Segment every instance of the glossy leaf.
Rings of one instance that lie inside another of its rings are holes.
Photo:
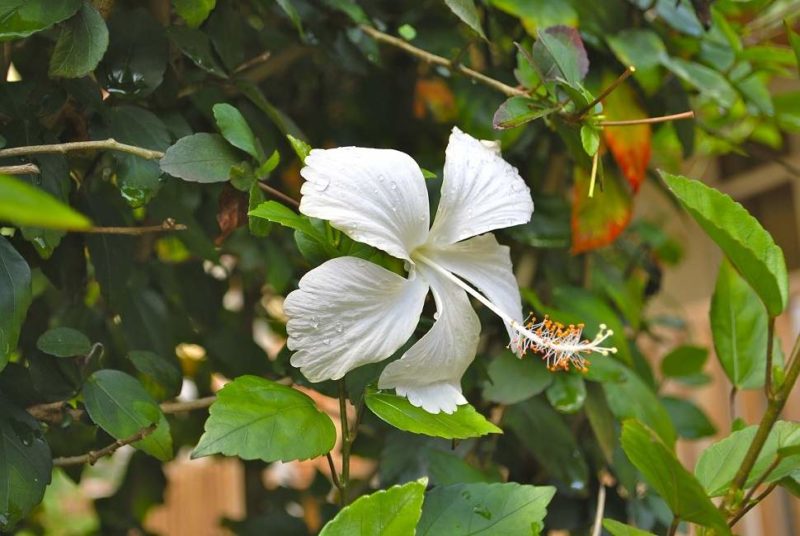
[[[395,486],[359,497],[356,501],[342,509],[320,532],[320,536],[348,536],[353,534],[372,535],[401,536],[413,533],[421,515],[426,485],[426,478],[399,486]]]
[[[173,26],[168,29],[167,35],[176,45],[196,66],[205,71],[220,78],[228,78],[224,68],[217,59],[212,48],[211,43],[207,35],[198,29],[177,26]]]
[[[4,368],[8,362],[11,353],[15,351],[21,328],[32,300],[31,281],[31,272],[27,263],[8,241],[5,237],[0,237],[0,371]]]
[[[232,167],[242,161],[239,156],[221,136],[215,134],[199,133],[179,139],[176,143],[167,149],[165,156],[161,159],[160,164],[162,171],[191,182],[209,183],[227,181]]]
[[[533,46],[532,55],[535,67],[544,81],[559,81],[577,87],[586,75],[589,67],[588,57],[579,33],[573,28],[562,26],[554,26],[538,32],[536,41]]]
[[[5,398],[0,395],[0,480],[3,484],[0,488],[0,531],[11,533],[12,527],[27,516],[42,500],[45,490],[51,479],[52,463],[51,451],[44,437],[41,425],[29,414],[13,405]]]
[[[575,165],[574,171],[573,200],[571,221],[572,235],[572,252],[576,254],[607,246],[614,241],[627,226],[632,216],[632,202],[631,195],[619,177],[612,173],[606,173],[603,182],[603,188],[596,187],[593,198],[588,196],[590,185],[590,171]]]
[[[165,400],[177,396],[180,391],[183,377],[179,365],[175,359],[170,360],[148,351],[131,351],[127,356],[138,372],[137,377],[147,391],[157,400]]]
[[[66,327],[60,327],[51,329],[41,335],[38,339],[36,345],[38,349],[48,354],[59,357],[67,357],[87,355],[91,349],[91,341],[84,334],[77,330]]]
[[[651,430],[636,420],[628,420],[623,423],[621,444],[628,458],[642,474],[647,482],[667,503],[675,516],[687,521],[714,528],[721,535],[729,535],[730,531],[725,518],[707,496],[697,479],[683,467],[674,454]]]
[[[512,404],[523,401],[542,392],[552,383],[554,375],[548,371],[543,362],[534,358],[519,358],[511,352],[504,352],[488,365],[488,380],[484,383],[483,396],[488,400],[504,404]]]
[[[474,0],[445,0],[445,3],[454,14],[471,28],[480,36],[485,39],[486,37],[481,27],[480,18],[478,11],[475,4]]]
[[[609,126],[603,127],[603,137],[623,175],[636,193],[645,179],[651,155],[651,126],[647,124],[624,126]],[[637,120],[647,118],[648,114],[640,106],[638,97],[629,84],[622,83],[603,100],[604,115],[608,121],[629,120]],[[607,76],[603,78],[605,86],[613,82],[614,76]]]
[[[725,493],[741,465],[757,431],[757,425],[753,425],[733,433],[703,450],[695,468],[695,475],[710,496],[715,497]],[[794,422],[778,421],[767,438],[745,483],[745,489],[753,486],[775,460],[778,454],[786,453],[782,460],[770,473],[764,482],[769,483],[776,482],[795,471],[800,463],[800,454],[793,452],[800,444],[800,424]]]
[[[687,384],[699,385],[708,382],[708,377],[702,372],[708,357],[708,349],[701,347],[688,345],[684,345],[674,349],[661,360],[661,372],[664,377],[675,379]]]
[[[208,17],[215,7],[217,0],[172,0],[176,12],[186,21],[188,27],[195,28],[201,25]]]
[[[697,439],[712,436],[716,433],[716,429],[705,414],[695,405],[688,400],[672,397],[662,397],[661,402],[669,414],[675,426],[678,435],[686,439]]]
[[[132,436],[144,428],[156,423],[155,431],[131,445],[163,461],[171,459],[173,455],[172,439],[169,424],[157,404],[136,379],[120,371],[109,369],[103,369],[92,374],[86,381],[82,389],[82,393],[88,414],[92,420],[111,436],[120,440]]]
[[[25,37],[45,29],[72,16],[82,5],[82,0],[63,0],[55,3],[49,0],[1,0],[0,5],[0,41],[6,41]]]
[[[588,478],[588,469],[586,461],[571,432],[560,415],[541,400],[534,398],[507,408],[504,418],[504,422],[542,467],[546,468],[550,475],[567,485],[572,492],[580,492],[586,489]],[[541,441],[544,436],[548,441]]]
[[[785,309],[788,293],[788,283],[786,266],[783,253],[774,240],[755,218],[750,215],[743,207],[728,196],[697,181],[661,172],[662,177],[669,188],[702,228],[719,246],[739,272],[758,294],[764,303],[770,315],[775,316],[779,314]]]
[[[723,259],[720,268],[711,302],[710,319],[716,355],[732,384],[738,389],[758,389],[764,385],[768,336],[767,329],[768,319],[766,309],[756,293],[727,260]]]
[[[546,389],[546,394],[547,398],[553,408],[560,412],[569,414],[578,412],[583,406],[586,396],[586,390],[583,378],[580,374],[576,373],[566,374],[556,374],[552,385]]]
[[[221,133],[226,140],[234,146],[248,153],[254,158],[258,159],[263,157],[262,153],[259,148],[258,143],[253,133],[242,114],[234,107],[226,103],[220,103],[213,106],[213,110],[214,118]]]
[[[492,433],[503,433],[499,428],[487,420],[470,405],[462,405],[452,414],[441,413],[432,414],[421,408],[412,405],[405,397],[369,390],[366,395],[365,399],[367,407],[376,415],[389,424],[401,430],[419,434],[450,439],[462,439],[482,436]]]
[[[437,487],[426,495],[422,515],[416,532],[417,536],[433,536],[447,534],[469,535],[480,534],[528,534],[535,535],[542,532],[548,505],[556,491],[554,487],[522,485],[515,483],[474,483]]]
[[[325,454],[333,448],[336,437],[336,432],[330,417],[318,410],[312,399],[298,390],[254,376],[245,375],[237,378],[218,392],[217,399],[210,408],[210,415],[205,424],[205,432],[192,453],[193,459],[218,453],[248,460],[258,459],[269,462],[278,460],[285,461],[311,458]]]
[[[602,521],[603,528],[607,530],[612,536],[655,536],[651,533],[612,519],[607,518]]]
[[[548,106],[544,106],[536,100],[527,97],[515,96],[505,101],[496,111],[493,117],[493,127],[496,129],[505,129],[517,127],[557,111],[558,107]]]
[[[6,221],[16,225],[21,225],[57,229],[84,229],[91,226],[91,222],[84,216],[41,189],[30,185],[19,179],[4,175],[0,175],[0,220]]]
[[[90,3],[84,2],[78,12],[63,25],[50,60],[49,75],[72,78],[84,76],[95,69],[99,63],[108,46],[109,40],[108,31],[105,22],[100,14]]]

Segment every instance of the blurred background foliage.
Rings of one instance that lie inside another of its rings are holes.
[[[638,345],[663,327],[683,329],[680,318],[648,315],[647,302],[659,292],[663,271],[681,260],[681,246],[647,216],[631,221],[640,186],[647,181],[663,189],[655,169],[679,173],[685,160],[697,155],[734,154],[764,160],[779,153],[786,133],[800,131],[800,92],[773,93],[775,79],[796,77],[797,62],[782,21],[798,13],[792,0],[604,0],[511,0],[398,2],[354,0],[91,0],[2,0],[0,4],[1,66],[9,81],[0,84],[0,142],[5,148],[108,139],[158,152],[169,150],[164,160],[120,151],[98,150],[0,156],[4,166],[34,164],[40,172],[17,176],[106,227],[163,226],[165,232],[122,234],[68,232],[25,225],[3,227],[0,248],[12,284],[0,292],[16,306],[0,323],[0,418],[9,449],[22,425],[38,450],[25,467],[0,455],[0,474],[14,485],[0,524],[30,534],[142,533],[147,513],[164,499],[163,461],[197,444],[208,416],[205,410],[158,416],[168,422],[122,466],[106,467],[107,494],[75,522],[60,525],[62,497],[98,469],[73,464],[57,471],[40,506],[51,471],[49,459],[95,451],[155,420],[116,431],[92,413],[93,385],[115,386],[114,396],[156,402],[173,400],[183,389],[196,399],[214,394],[223,379],[251,375],[297,384],[336,398],[335,383],[311,385],[289,363],[281,301],[307,270],[336,255],[372,254],[316,221],[318,234],[294,231],[246,213],[267,200],[298,199],[303,147],[386,146],[408,152],[428,171],[431,202],[437,202],[447,136],[454,124],[475,137],[500,140],[504,154],[530,185],[536,208],[531,223],[498,233],[511,247],[527,308],[566,322],[585,322],[590,336],[601,322],[614,328],[618,360],[596,358],[589,374],[549,374],[539,362],[515,360],[505,348],[505,329],[485,310],[479,310],[483,327],[480,353],[462,382],[469,403],[505,432],[457,442],[400,431],[363,410],[352,454],[377,462],[376,472],[355,483],[355,495],[428,476],[432,485],[497,481],[556,486],[543,527],[587,535],[594,520],[599,486],[608,485],[604,516],[630,522],[647,531],[664,534],[673,519],[666,501],[641,483],[641,477],[619,445],[620,421],[635,416],[672,449],[676,439],[710,437],[716,430],[699,408],[682,398],[660,396],[661,377],[701,386],[707,349],[679,346],[655,370]],[[329,480],[318,472],[309,488],[267,490],[259,483],[265,461],[245,461],[246,518],[225,521],[236,534],[311,533],[336,513]],[[575,65],[574,79],[555,81],[536,69],[537,43],[565,36]],[[360,368],[346,378],[350,401],[362,409],[364,386],[374,382],[384,364]],[[631,126],[608,126],[603,123],[679,114],[693,110],[695,118]],[[636,71],[597,106],[584,107],[632,66]],[[33,407],[57,408],[41,428],[23,409]],[[499,89],[460,72],[465,65],[502,83]],[[317,516],[298,517],[289,505],[312,503]],[[761,388],[763,376],[735,379],[740,388]],[[418,334],[430,326],[432,311],[427,306]],[[251,135],[226,129],[225,116]],[[445,59],[426,62],[414,49]],[[207,155],[210,162],[189,161],[186,155]],[[193,134],[223,132],[225,139]]]

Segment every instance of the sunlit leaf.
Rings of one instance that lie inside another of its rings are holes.
[[[7,221],[13,224],[58,229],[84,229],[91,226],[91,222],[84,216],[41,189],[30,185],[19,179],[4,175],[0,175],[0,220]]]

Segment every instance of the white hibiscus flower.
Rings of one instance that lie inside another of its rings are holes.
[[[288,347],[295,352],[290,361],[312,382],[339,379],[355,367],[387,359],[411,337],[418,323],[429,288],[433,293],[437,311],[434,326],[398,359],[386,366],[379,379],[379,389],[393,389],[430,413],[452,413],[465,402],[459,380],[475,357],[481,325],[470,303],[468,293],[501,317],[508,331],[512,348],[521,356],[527,349],[544,353],[551,368],[566,368],[572,362],[583,369],[582,353],[614,351],[599,345],[611,332],[603,329],[593,341],[581,340],[580,326],[566,328],[548,321],[534,325],[523,321],[519,290],[512,269],[508,247],[500,245],[489,231],[529,222],[534,207],[529,190],[515,168],[502,159],[491,144],[485,144],[454,128],[447,147],[441,198],[431,227],[428,198],[423,172],[411,157],[396,150],[350,147],[311,151],[305,161],[300,211],[307,216],[323,219],[356,241],[366,243],[407,262],[407,278],[362,259],[350,257],[333,258],[306,274],[283,304],[287,317]]]

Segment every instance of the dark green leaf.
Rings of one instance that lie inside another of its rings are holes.
[[[708,349],[696,346],[685,345],[674,349],[664,357],[661,363],[661,370],[664,377],[678,380],[691,385],[699,385],[707,382],[709,378],[702,372],[708,357]]]
[[[619,60],[626,66],[632,66],[638,69],[648,69],[658,66],[666,54],[666,48],[659,35],[651,30],[638,28],[634,29],[627,29],[613,36],[606,37],[611,49]]]
[[[84,229],[91,226],[91,222],[84,216],[39,188],[33,187],[18,179],[4,175],[0,175],[0,219],[18,225],[25,225],[56,229]]]
[[[86,356],[91,349],[91,341],[81,332],[71,328],[65,327],[50,329],[39,337],[36,344],[38,349],[48,354],[59,357]]]
[[[240,162],[241,158],[221,136],[214,134],[200,133],[182,138],[173,145],[167,149],[165,156],[161,159],[160,164],[162,171],[191,182],[197,182],[206,183],[227,181],[232,167]]]
[[[49,75],[72,78],[85,76],[96,68],[108,48],[109,38],[108,31],[105,22],[100,14],[90,3],[84,2],[79,11],[63,25],[50,60]]]
[[[217,399],[210,408],[210,415],[205,425],[205,432],[192,453],[193,459],[218,453],[248,460],[260,459],[269,462],[279,460],[284,461],[313,458],[325,454],[333,448],[336,437],[336,431],[330,417],[318,410],[312,399],[298,390],[254,376],[244,375],[234,380],[218,392]]]
[[[543,529],[548,504],[556,492],[555,487],[522,485],[515,483],[473,483],[471,484],[459,484],[435,488],[427,494],[423,508],[422,517],[415,533],[419,536],[435,536],[449,534],[463,536],[478,534],[503,534],[510,535],[525,534],[538,535]]]
[[[492,433],[503,433],[499,428],[487,420],[470,405],[462,405],[452,414],[443,413],[432,414],[421,408],[413,406],[405,397],[369,390],[365,398],[366,404],[373,413],[386,422],[399,429],[410,432],[449,439],[460,439],[483,436]]]
[[[353,0],[323,0],[323,2],[332,8],[336,9],[348,15],[352,21],[358,24],[369,24],[369,18],[361,7]]]
[[[25,37],[45,29],[72,16],[81,6],[83,0],[63,0],[56,2],[49,0],[0,0],[0,42]]]
[[[607,518],[603,520],[603,527],[613,536],[655,536],[651,533],[622,523],[612,519]]]
[[[583,377],[578,373],[563,373],[556,374],[552,385],[546,389],[547,398],[553,408],[560,412],[569,414],[577,412],[583,407],[586,396],[586,391]]]
[[[783,253],[766,230],[739,204],[726,195],[697,181],[662,172],[662,177],[670,189],[699,224],[718,245],[741,274],[759,295],[771,316],[776,316],[783,311],[787,303],[788,285],[786,266]]]
[[[300,16],[295,7],[292,0],[275,0],[281,8],[288,17],[297,30],[300,35],[303,36],[303,32],[302,23]]]
[[[421,514],[427,480],[423,479],[400,486],[393,486],[385,490],[380,490],[369,495],[362,496],[353,503],[342,509],[320,532],[320,536],[349,536],[354,534],[367,535],[400,535],[413,534]]]
[[[138,373],[138,377],[145,389],[157,400],[165,400],[177,396],[180,391],[183,377],[179,365],[174,357],[170,360],[149,351],[131,351],[128,355],[128,359],[132,362]]]
[[[445,3],[455,15],[471,28],[480,36],[485,39],[486,37],[481,27],[480,16],[473,0],[445,0]]]
[[[190,60],[198,67],[209,73],[221,78],[228,78],[224,68],[219,62],[214,54],[209,37],[198,29],[176,26],[172,26],[167,31],[167,35]]]
[[[169,424],[157,404],[136,379],[120,371],[109,369],[94,372],[86,381],[82,389],[85,405],[91,419],[113,437],[120,440],[132,436],[144,428],[157,423],[156,430],[132,445],[163,461],[171,459],[173,455],[172,439]]]
[[[554,377],[540,360],[527,358],[520,359],[510,351],[506,351],[492,361],[488,367],[489,378],[485,383],[483,389],[483,396],[488,400],[504,404],[513,404],[527,399],[540,393],[550,385]]]
[[[588,478],[588,469],[586,461],[571,432],[560,415],[541,400],[534,398],[508,408],[503,420],[526,448],[552,476],[567,485],[572,492],[580,492],[586,489]],[[546,442],[541,440],[547,438]]]
[[[666,57],[661,61],[669,70],[692,86],[696,88],[704,98],[712,99],[715,103],[726,108],[732,107],[737,99],[737,93],[726,78],[718,72],[706,66],[678,58]]]
[[[428,471],[433,483],[440,486],[462,483],[483,482],[490,482],[499,481],[499,479],[486,474],[466,461],[466,460],[451,452],[434,449],[428,449],[428,459],[429,462]]]
[[[673,397],[662,397],[661,401],[669,414],[675,426],[677,432],[679,436],[687,439],[699,439],[705,437],[712,436],[716,433],[716,429],[705,414],[695,405],[691,401]]]
[[[768,336],[767,329],[768,319],[766,309],[756,293],[727,260],[723,259],[717,279],[710,310],[710,320],[716,354],[732,384],[738,389],[758,389],[764,385]]]
[[[206,20],[216,4],[216,0],[173,0],[172,2],[176,11],[186,22],[189,27],[194,28],[198,27]]]
[[[10,356],[16,349],[21,327],[32,300],[31,283],[31,272],[28,265],[5,237],[0,237],[0,370],[2,370],[8,362]]]
[[[263,158],[262,152],[259,148],[258,143],[253,133],[242,114],[234,107],[226,103],[220,103],[213,106],[213,112],[218,128],[225,139],[234,146],[248,153],[254,158],[258,159]]]
[[[534,66],[544,81],[560,81],[577,88],[588,72],[589,63],[585,48],[577,30],[564,26],[556,26],[537,32],[537,39],[533,46],[532,57],[534,61]]]
[[[0,396],[0,480],[3,484],[0,488],[0,528],[4,533],[11,528],[30,513],[32,509],[42,501],[46,486],[50,483],[52,466],[51,452],[39,424],[31,415],[11,404],[4,398]]]
[[[725,518],[707,496],[697,479],[683,467],[674,454],[651,430],[636,420],[626,420],[623,424],[621,444],[627,456],[636,468],[641,472],[645,479],[667,503],[675,516],[687,521],[714,528],[721,536],[730,534]]]
[[[584,407],[591,427],[605,458],[608,463],[612,463],[614,452],[617,447],[617,441],[616,422],[606,399],[601,384],[590,382],[586,384],[587,398]]]
[[[545,116],[558,110],[558,106],[544,106],[536,100],[527,97],[515,96],[505,101],[496,111],[493,118],[493,127],[496,129],[504,129],[517,127],[534,120]]]

